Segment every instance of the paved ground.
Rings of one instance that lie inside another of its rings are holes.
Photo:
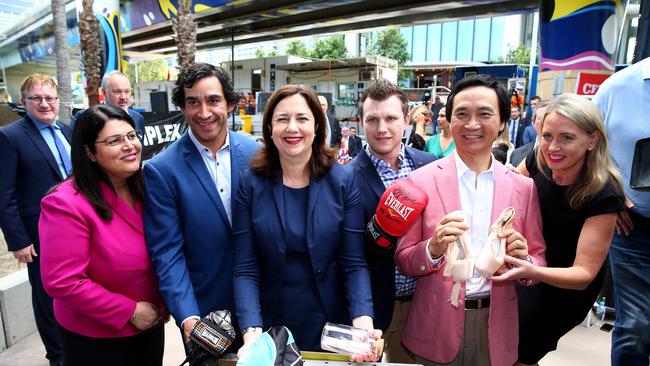
[[[610,366],[610,334],[599,330],[595,327],[587,328],[579,325],[561,340],[557,351],[550,353],[540,362],[540,366]],[[37,332],[33,334],[10,349],[0,354],[0,365],[5,366],[49,366],[44,357],[44,350]],[[178,366],[184,358],[179,332],[171,320],[166,326],[166,340],[164,360],[164,366]]]

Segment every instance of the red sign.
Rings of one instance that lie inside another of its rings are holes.
[[[581,95],[587,96],[591,96],[595,95],[599,87],[611,74],[602,74],[588,73],[580,72],[577,77],[576,86],[576,94]]]

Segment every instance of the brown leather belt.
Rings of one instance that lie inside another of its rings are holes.
[[[490,306],[490,297],[485,297],[487,298],[465,298],[464,303],[465,301],[465,309],[474,310],[485,308]]]
[[[411,301],[413,299],[413,295],[411,294],[412,295],[407,295],[395,297],[395,300],[398,301],[404,302],[405,301]]]

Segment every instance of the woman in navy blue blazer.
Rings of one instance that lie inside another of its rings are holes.
[[[300,350],[320,350],[320,334],[325,322],[346,323],[369,330],[372,336],[379,337],[381,332],[373,329],[373,312],[369,276],[364,255],[364,223],[359,191],[352,170],[336,163],[336,153],[326,145],[326,121],[315,92],[301,86],[287,85],[277,90],[268,101],[263,118],[264,146],[251,161],[251,170],[243,175],[233,207],[233,230],[235,254],[234,277],[235,309],[244,337],[244,345],[238,354],[243,355],[246,348],[260,336],[263,328],[275,325],[286,325],[291,331]],[[352,361],[373,360],[371,354],[358,354],[351,357]]]

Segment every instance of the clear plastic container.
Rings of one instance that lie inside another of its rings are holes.
[[[349,355],[355,353],[361,353],[372,352],[374,348],[373,346],[374,342],[370,339],[366,330],[345,325],[327,322],[325,325],[322,332],[321,341],[321,349],[340,354]]]

